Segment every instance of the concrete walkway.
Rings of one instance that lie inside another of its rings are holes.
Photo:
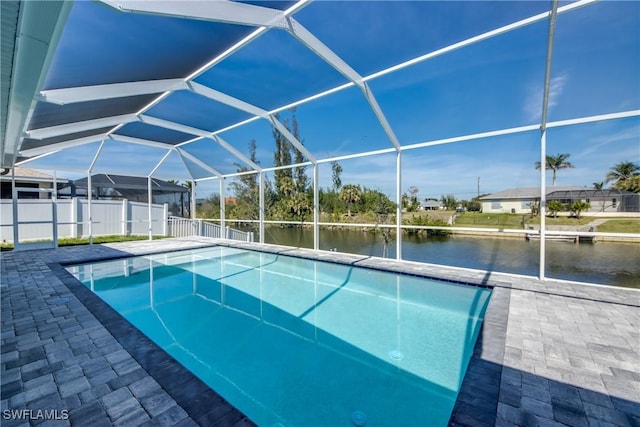
[[[409,273],[494,287],[483,328],[449,425],[612,426],[640,426],[640,291],[553,281],[542,283],[532,278],[343,254],[197,238],[74,247],[26,252],[1,253],[2,328],[1,347],[2,410],[15,410],[13,420],[3,416],[2,425],[253,425],[247,418],[178,365],[125,321],[104,308],[105,304],[62,269],[59,263],[72,263],[204,246],[217,243]],[[55,410],[59,420],[34,419],[39,410]]]

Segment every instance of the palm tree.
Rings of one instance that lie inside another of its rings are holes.
[[[284,176],[280,181],[278,190],[280,191],[280,194],[287,198],[291,196],[294,193],[295,187],[293,180],[289,177],[288,176]]]
[[[348,216],[351,217],[351,205],[360,201],[360,188],[357,186],[352,184],[348,184],[343,186],[340,194],[340,198],[347,204],[348,212]]]
[[[301,221],[304,221],[306,213],[308,213],[310,209],[309,203],[307,198],[304,193],[294,193],[288,200],[288,206],[291,212],[294,216],[299,217]]]
[[[607,182],[615,181],[612,187],[623,190],[627,189],[627,184],[633,181],[636,176],[640,175],[640,164],[628,161],[622,161],[613,166],[607,174],[605,178]]]
[[[603,211],[604,213],[605,208],[605,204],[604,187],[605,183],[601,181],[602,182],[594,182],[593,184],[594,188],[596,191],[600,191],[602,198],[602,204],[601,211]]]
[[[575,168],[567,159],[571,154],[558,154],[554,156],[552,155],[546,155],[546,161],[545,170],[553,170],[552,181],[552,185],[555,186],[556,182],[556,174],[557,170],[567,168]],[[539,170],[542,167],[540,162],[535,162],[535,168]]]

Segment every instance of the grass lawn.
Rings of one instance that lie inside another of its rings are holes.
[[[491,213],[483,213],[467,212],[456,217],[454,225],[458,227],[470,227],[503,228],[522,229],[523,217],[525,217],[525,222],[530,222],[530,219],[528,215],[517,214]]]
[[[540,225],[540,216],[532,218],[528,215],[518,214],[492,213],[477,213],[467,212],[456,217],[455,226],[462,227],[497,228],[501,228],[522,229],[523,216],[526,224]],[[632,233],[640,233],[640,218],[626,218],[624,219],[610,219],[597,227],[597,232]],[[556,225],[583,226],[599,218],[584,216],[579,218],[564,216],[560,216],[556,218],[547,217],[546,222],[547,226],[552,226]]]
[[[131,241],[148,240],[148,236],[137,235],[133,236],[128,236],[113,235],[109,236],[95,236],[92,241],[97,244],[119,242]],[[61,247],[65,246],[84,245],[89,244],[89,238],[62,238],[58,240],[58,246]],[[10,243],[0,243],[0,250],[12,250],[14,245]],[[165,238],[167,236],[153,236],[154,240]],[[37,242],[47,242],[45,240]]]
[[[427,217],[431,220],[438,220],[442,221],[447,222],[451,216],[456,212],[452,210],[427,210],[429,211],[406,212],[402,214],[403,220],[410,220],[414,217]]]
[[[625,233],[640,233],[640,219],[611,219],[597,227],[597,231],[600,232]]]
[[[555,218],[547,216],[546,221],[546,225],[571,225],[580,226],[585,225],[595,220],[596,218],[584,216],[577,218],[573,217],[561,216]],[[540,218],[536,217],[526,222],[533,224],[540,224]]]

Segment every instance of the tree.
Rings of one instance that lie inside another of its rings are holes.
[[[277,128],[273,127],[272,130],[272,134],[275,142],[274,161],[274,166],[278,167],[291,165],[292,161],[291,154],[291,144]],[[288,178],[293,184],[293,171],[290,167],[285,169],[276,169],[274,172],[275,186],[275,190],[279,192],[282,186],[281,181]],[[280,120],[279,113],[274,115],[275,120]],[[288,129],[288,121],[286,121],[282,124]]]
[[[575,168],[567,159],[571,154],[558,154],[556,155],[547,155],[545,169],[553,171],[552,180],[552,185],[555,186],[556,184],[556,174],[557,170],[567,168]],[[539,170],[542,167],[540,162],[535,162],[535,168]]]
[[[376,224],[386,224],[389,216],[394,210],[395,206],[386,195],[376,190],[366,192],[375,199],[375,204],[374,213],[375,211]],[[383,250],[382,257],[384,258],[388,257],[389,248],[391,241],[391,230],[388,228],[382,228],[381,232],[383,240]]]
[[[620,190],[628,191],[636,193],[640,193],[640,175],[636,175],[632,177],[628,179],[627,179],[620,184],[618,188]]]
[[[207,218],[211,218],[216,219],[220,217],[220,195],[216,193],[211,195],[203,202],[199,212],[198,217]]]
[[[332,161],[334,162],[331,162],[332,171],[332,175],[333,189],[336,191],[340,191],[341,186],[342,188],[341,173],[343,172],[343,168],[341,166],[337,161]]]
[[[244,219],[255,220],[259,219],[259,191],[258,173],[252,174],[243,174],[238,176],[236,181],[230,183],[229,186],[236,198],[236,204],[233,209],[234,216],[238,219]],[[259,164],[256,158],[256,140],[251,140],[248,145],[249,151],[249,159],[254,163]],[[252,169],[238,163],[234,163],[237,168],[237,172],[241,173],[251,171]]]
[[[308,199],[304,193],[297,192],[292,195],[288,200],[288,206],[292,217],[298,219],[302,222],[305,220],[306,216],[311,210]]]
[[[477,212],[481,211],[482,206],[481,202],[478,197],[474,197],[472,200],[468,201],[469,200],[464,200],[460,201],[460,203],[467,211],[472,212]]]
[[[410,195],[407,208],[407,211],[412,212],[417,210],[419,206],[419,201],[417,195],[419,193],[419,189],[415,186],[411,186],[408,190]]]
[[[293,171],[295,188],[298,193],[305,193],[309,186],[309,179],[306,173],[306,166],[296,166]],[[295,107],[291,110],[292,112],[291,123],[293,136],[304,146],[304,140],[300,136],[299,125],[295,113]],[[291,147],[295,153],[294,164],[300,164],[305,162],[306,160],[302,152],[292,146]]]
[[[346,184],[348,185],[343,186],[340,195],[341,200],[345,202],[347,206],[348,212],[348,216],[351,217],[351,210],[352,204],[360,201],[361,192],[359,186],[351,184]]]
[[[360,189],[360,199],[358,202],[358,212],[370,212],[375,214],[388,213],[394,212],[396,209],[396,204],[388,198],[388,196],[378,190],[365,188]]]
[[[292,220],[297,220],[303,216],[312,204],[313,194],[309,191],[309,179],[306,173],[305,158],[301,151],[297,150],[289,140],[274,126],[271,131],[275,141],[274,164],[277,168],[274,172],[274,182],[272,187],[270,183],[268,190],[269,197],[265,197],[265,205],[269,206],[268,212],[273,219]],[[285,119],[282,123],[295,139],[303,144],[298,123],[295,114],[295,109],[291,109],[291,119]],[[280,116],[276,113],[275,118],[279,120]],[[299,166],[287,167],[295,164]]]
[[[582,201],[576,201],[570,206],[570,210],[572,214],[574,214],[576,218],[580,218],[580,215],[582,211],[587,211],[590,207],[590,203],[589,203]]]
[[[455,210],[457,206],[458,202],[456,198],[453,194],[449,194],[445,195],[442,195],[440,201],[441,199],[442,204],[446,209],[451,210]]]
[[[562,211],[564,207],[562,203],[560,201],[556,200],[552,200],[547,203],[547,209],[553,218],[557,217],[558,212]]]
[[[606,175],[605,179],[607,183],[613,181],[615,181],[612,187],[621,190],[640,192],[639,185],[632,185],[635,181],[637,184],[638,177],[640,174],[640,164],[628,161],[623,161],[614,165]]]

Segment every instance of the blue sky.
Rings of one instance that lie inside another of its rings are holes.
[[[540,123],[548,22],[539,22],[370,81],[371,88],[402,145]],[[364,75],[543,11],[548,2],[392,2],[314,2],[294,16],[356,70]],[[558,16],[550,95],[549,121],[640,109],[640,9],[635,2],[601,2]],[[460,199],[476,196],[478,176],[482,194],[518,186],[538,186],[539,176],[533,165],[539,158],[540,132],[532,132],[406,151],[403,156],[402,189],[418,186],[421,198],[453,193]],[[345,78],[286,33],[272,30],[198,78],[197,81],[269,110],[346,82]],[[200,33],[230,25],[198,23],[192,33],[170,37],[183,26],[174,19],[128,15],[119,33],[104,22],[123,16],[101,5],[83,2],[74,7],[47,85],[64,85],[72,63],[82,62],[85,85],[109,75],[109,66],[123,73],[136,58],[120,53],[127,44],[156,49],[167,43],[180,50],[180,43],[199,49],[207,48],[197,38]],[[305,145],[319,158],[392,147],[359,89],[351,88],[298,107],[296,113]],[[558,185],[590,185],[603,180],[608,168],[623,160],[640,161],[640,121],[637,117],[554,129],[548,131],[547,153],[569,153],[575,168],[558,172]],[[188,93],[177,93],[148,113],[212,131],[246,118],[245,114]],[[343,182],[359,183],[395,196],[395,154],[343,161]],[[95,168],[113,168],[114,173],[124,173],[132,167],[146,174],[163,155],[164,151],[109,142]],[[274,144],[269,125],[263,119],[220,135],[244,153],[250,140],[257,140],[260,164],[271,167]],[[223,173],[234,172],[236,159],[208,140],[186,149]],[[90,27],[96,33],[88,44],[102,53],[97,58],[112,58],[112,62],[89,63],[67,59],[86,48],[76,36]],[[185,169],[177,158],[171,158],[157,172],[158,177],[184,179],[179,170]],[[79,148],[67,162],[77,165],[92,159],[96,145]],[[320,167],[322,187],[331,185],[330,166]],[[199,192],[202,197],[214,190],[212,185],[201,183]],[[143,31],[138,30],[142,21],[153,23]],[[169,31],[158,41],[158,28]],[[102,40],[113,32],[115,43]],[[53,158],[33,163],[51,164]]]

